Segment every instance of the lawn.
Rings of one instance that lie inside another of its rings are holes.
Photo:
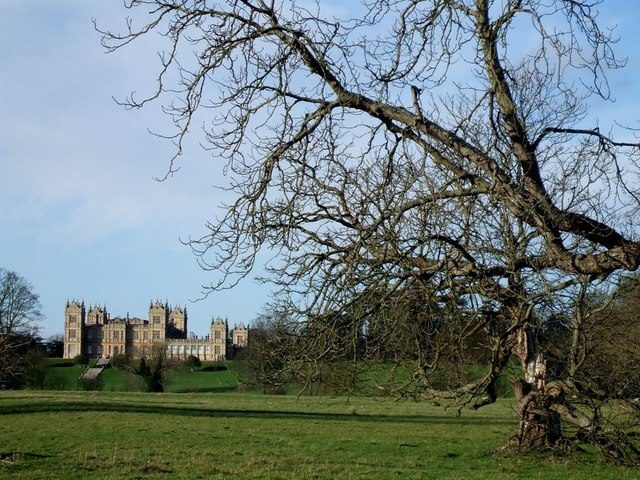
[[[210,392],[236,392],[238,384],[238,374],[236,370],[235,362],[203,362],[201,367],[196,368],[192,371],[186,368],[181,368],[171,371],[168,375],[168,380],[166,389],[168,392],[183,393]]]
[[[203,362],[201,366],[191,369],[181,366],[170,369],[167,375],[166,391],[179,393],[212,392],[233,392],[237,390],[239,379],[243,373],[243,365],[239,362]],[[78,378],[85,370],[87,366],[74,364],[71,360],[58,359],[47,359],[47,379],[45,383],[45,388],[55,390],[76,390],[80,389]],[[100,376],[101,390],[118,392],[125,391],[145,391],[145,384],[143,378],[129,371],[110,366],[104,370]]]
[[[571,459],[549,456],[519,458],[499,453],[499,448],[515,430],[516,422],[509,402],[505,400],[476,412],[466,412],[460,417],[428,403],[398,402],[385,398],[282,397],[232,393],[153,394],[118,392],[93,392],[13,391],[0,394],[0,479],[42,478],[65,479],[161,478],[167,479],[501,479],[640,479],[640,469],[607,465],[586,454]]]

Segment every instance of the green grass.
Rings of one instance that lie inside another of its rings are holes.
[[[47,375],[46,383],[48,388],[57,389],[75,389],[79,388],[78,383],[78,378],[86,370],[86,366],[74,364],[71,360],[61,359],[46,359],[49,365]]]
[[[229,361],[225,362],[204,362],[193,371],[179,364],[170,369],[165,391],[179,393],[207,393],[234,392],[238,390],[238,386],[246,376],[245,366],[244,362]],[[393,370],[389,365],[375,365],[367,372],[362,374],[358,391],[365,395],[376,396],[384,394],[377,386],[391,381],[402,384],[411,377],[408,369]],[[50,381],[47,381],[47,389],[58,390],[80,390],[78,378],[84,371],[86,367],[63,359],[48,359]],[[101,374],[102,391],[145,391],[145,385],[142,378],[128,371],[110,367]],[[512,392],[511,377],[507,374],[501,381],[498,390],[499,396],[510,396]],[[471,371],[466,373],[467,380],[478,377],[486,371],[480,367],[470,366]],[[287,390],[289,394],[297,395],[302,387],[297,384],[291,384]],[[336,390],[327,387],[319,389],[321,394],[331,394]],[[240,390],[258,392],[258,388],[241,386]],[[314,392],[318,389],[314,384]]]
[[[186,368],[172,368],[168,374],[167,391],[179,393],[192,392],[233,392],[237,390],[238,380],[243,373],[243,366],[237,362],[203,362],[201,367],[196,368],[193,372]],[[81,388],[77,378],[85,371],[86,366],[74,364],[71,360],[57,359],[48,359],[48,375],[46,384],[47,388],[58,390],[77,390]],[[142,377],[125,370],[111,367],[104,370],[100,377],[103,390],[116,392],[129,391],[144,391],[145,387]]]
[[[203,362],[202,366],[195,369],[193,372],[188,369],[182,368],[176,369],[168,373],[167,391],[176,393],[217,392],[233,392],[237,391],[238,379],[238,375],[233,362]],[[213,367],[217,370],[208,370]]]
[[[48,478],[52,479],[91,478],[228,479],[631,479],[640,477],[639,469],[604,464],[585,453],[571,459],[549,456],[519,458],[498,453],[498,448],[515,431],[516,421],[509,403],[503,401],[476,412],[466,412],[460,417],[426,403],[395,402],[391,399],[377,398],[279,397],[235,393],[199,394],[153,394],[106,392],[48,392],[14,391],[0,394],[0,479]]]

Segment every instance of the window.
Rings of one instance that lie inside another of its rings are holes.
[[[216,345],[214,348],[214,353],[217,355],[221,354],[220,353],[220,346]]]
[[[143,332],[143,340],[146,341],[148,340],[148,334],[147,332]]]
[[[160,316],[158,315],[154,315],[153,318],[153,323],[156,324],[160,324]]]
[[[97,352],[95,352],[99,355],[102,355],[103,351],[103,347],[102,346],[98,346],[97,348]]]
[[[71,339],[75,339],[76,337],[76,330],[69,330],[69,338]]]
[[[69,315],[69,324],[75,324],[76,322],[76,316],[74,315]]]
[[[92,337],[93,339],[93,332],[92,330],[88,330],[87,333],[87,338],[91,339]]]
[[[90,354],[94,353],[92,351],[92,347],[90,344],[86,349],[86,353],[90,355]]]
[[[160,332],[158,331],[153,331],[153,340],[159,340],[160,338]]]
[[[115,341],[119,341],[120,339],[120,332],[118,331],[114,331],[113,334],[113,340]]]
[[[214,333],[214,337],[216,340],[220,340],[221,336],[221,332],[219,331],[215,331]]]
[[[68,348],[69,357],[70,356],[74,356],[77,354],[77,350],[76,345],[70,345]]]
[[[134,333],[134,340],[138,340],[139,338],[139,333],[140,332],[136,331]]]

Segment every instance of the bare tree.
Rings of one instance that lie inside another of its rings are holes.
[[[249,343],[243,354],[247,367],[247,374],[244,380],[259,387],[263,393],[285,393],[293,379],[290,373],[291,361],[296,352],[291,338],[295,338],[292,326],[286,317],[286,312],[281,313],[276,306],[270,305],[264,307],[262,311],[252,323]]]
[[[4,335],[0,335],[0,390],[9,389],[19,385],[18,376],[21,372],[21,360],[15,351],[15,346],[10,337]]]
[[[32,285],[25,279],[15,272],[10,271],[0,268],[0,335],[22,335],[26,334],[31,335],[37,331],[37,325],[42,317],[41,308],[38,295],[34,291]]]
[[[0,268],[0,389],[11,388],[19,384],[18,378],[22,372],[21,357],[21,347],[27,346],[37,331],[37,324],[42,318],[41,308],[38,295],[34,293],[33,288],[25,279],[14,272]]]
[[[419,291],[427,304],[457,304],[461,311],[449,337],[462,341],[483,334],[490,352],[487,370],[478,378],[450,389],[435,388],[429,378],[443,358],[441,347],[418,348],[412,382],[414,394],[451,398],[475,408],[495,401],[495,385],[512,358],[520,363],[525,376],[515,385],[521,421],[516,443],[528,447],[553,446],[562,440],[562,420],[571,423],[580,435],[616,457],[637,453],[632,446],[611,447],[612,434],[599,423],[597,414],[587,415],[570,400],[585,393],[575,379],[580,341],[565,347],[574,364],[561,379],[548,373],[545,306],[578,301],[580,291],[618,271],[633,271],[640,265],[640,243],[636,237],[638,142],[629,129],[623,142],[603,132],[589,115],[590,98],[609,98],[606,70],[625,65],[614,55],[615,36],[598,24],[598,0],[368,0],[345,18],[304,2],[256,0],[129,0],[127,7],[141,7],[122,33],[103,31],[103,44],[112,52],[153,31],[165,36],[157,88],[144,98],[132,96],[123,103],[133,108],[161,98],[177,129],[169,136],[177,146],[167,174],[175,172],[185,136],[195,122],[203,122],[207,148],[227,162],[233,200],[203,237],[189,241],[203,267],[222,274],[209,288],[229,288],[251,272],[258,252],[267,249],[280,253],[270,265],[271,279],[290,300],[290,311],[308,324],[304,332],[319,332],[309,361],[325,360],[330,349],[317,343],[354,304],[371,306],[352,318],[354,332],[360,332],[380,309]],[[579,318],[569,324],[581,338]]]
[[[48,356],[56,358],[63,358],[64,340],[64,335],[59,333],[48,337],[45,343],[45,348]]]

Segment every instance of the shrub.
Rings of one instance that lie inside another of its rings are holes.
[[[214,365],[210,365],[202,368],[200,371],[205,372],[209,372],[226,371],[228,368],[224,365],[216,364]]]
[[[130,372],[126,372],[126,375],[123,387],[123,390],[127,392],[143,392],[147,390],[147,385],[144,378],[138,374]]]
[[[145,377],[149,392],[163,392],[165,387],[166,382],[166,378],[165,371],[163,363],[163,359],[164,358],[160,357],[155,360],[155,363],[152,368],[149,376]]]
[[[146,378],[146,377],[150,376],[151,372],[150,368],[145,358],[143,356],[139,361],[137,369],[135,369],[135,373],[142,376]]]
[[[50,369],[46,377],[45,382],[44,388],[47,390],[68,390],[71,386],[68,378],[59,371],[54,369]]]
[[[131,362],[131,358],[123,354],[118,354],[120,355],[114,355],[111,359],[111,364],[115,367],[121,370],[122,370],[130,366]]]
[[[43,353],[37,350],[30,350],[25,354],[24,361],[24,383],[28,388],[39,389],[44,389],[46,378],[48,373],[48,369],[45,361],[45,357]]]
[[[89,357],[87,355],[83,354],[78,354],[73,358],[73,362],[80,365],[88,365],[89,361]]]
[[[163,356],[160,356],[150,363],[144,358],[140,359],[139,367],[136,371],[137,374],[142,376],[147,386],[147,391],[152,392],[163,392],[166,384],[166,378],[164,360]]]
[[[193,355],[189,355],[184,361],[184,365],[188,368],[192,369],[201,366],[201,362],[199,358],[198,357]]]
[[[90,379],[84,378],[79,378],[78,381],[79,389],[87,391],[98,391],[103,389],[103,383],[100,377]]]

